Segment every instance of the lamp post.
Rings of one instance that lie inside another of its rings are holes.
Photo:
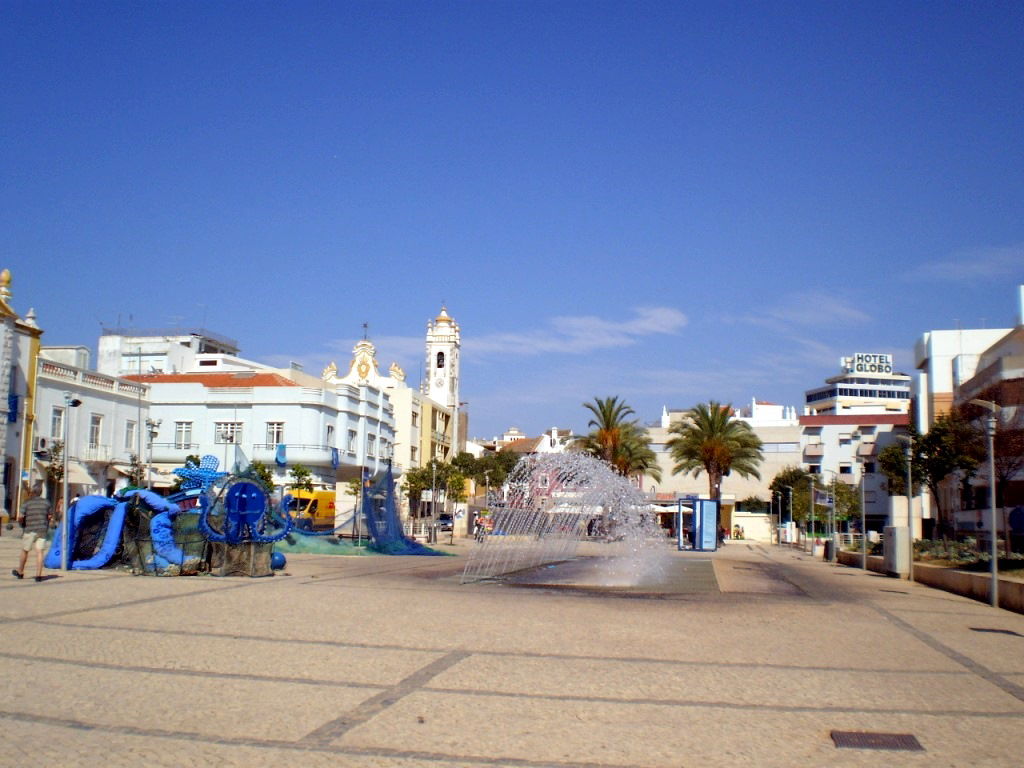
[[[431,514],[430,535],[427,539],[432,543],[437,542],[437,518],[436,505],[437,483],[436,473],[437,467],[436,456],[432,458],[431,466],[432,468],[432,483],[431,506]]]
[[[990,488],[990,570],[991,576],[990,603],[992,607],[998,607],[998,556],[997,533],[996,500],[996,481],[994,455],[995,453],[994,440],[998,421],[997,417],[1002,407],[993,402],[979,399],[971,399],[971,403],[988,409],[990,413],[986,421],[986,429],[988,441]]]
[[[64,392],[65,409],[63,416],[63,498],[61,526],[61,571],[68,571],[70,562],[69,547],[69,481],[68,472],[69,432],[70,415],[71,409],[76,408],[81,405],[81,400],[73,398],[71,392]]]
[[[810,532],[810,547],[809,551],[812,556],[814,555],[814,511],[815,503],[814,499],[815,485],[815,474],[809,474],[809,500],[808,523],[808,528]]]
[[[861,550],[862,558],[862,570],[867,570],[867,549],[866,544],[867,540],[866,521],[865,490],[865,479],[866,461],[860,459],[861,469],[859,481],[860,491],[861,532],[862,538]]]
[[[793,510],[792,506],[793,500],[793,486],[784,485],[782,487],[787,489],[788,519],[787,524],[792,523],[793,521]],[[788,541],[789,530],[787,527],[787,543],[792,543]],[[781,516],[781,504],[780,506],[780,518]]]
[[[147,489],[152,491],[152,469],[153,441],[158,434],[158,430],[163,420],[147,418],[145,424],[147,429],[148,445],[147,476]]]
[[[908,580],[913,581],[913,561],[914,557],[913,542],[914,537],[913,514],[913,494],[912,473],[913,441],[911,437],[904,435],[898,435],[897,439],[904,443],[904,449],[906,460],[906,485],[908,529],[908,548],[909,552],[908,563]]]

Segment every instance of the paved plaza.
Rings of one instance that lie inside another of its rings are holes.
[[[459,575],[472,542],[458,542],[449,558],[290,556],[285,574],[263,579],[135,577],[118,572],[49,572],[44,583],[13,579],[17,540],[6,531],[0,542],[4,580],[0,582],[2,765],[123,766],[487,766],[642,767],[667,766],[1019,766],[1024,761],[1024,617],[916,584],[815,561],[795,550],[735,541],[716,554],[672,553],[676,591],[620,594],[555,585],[459,584]],[[924,751],[884,751],[835,747],[833,730],[913,735]]]

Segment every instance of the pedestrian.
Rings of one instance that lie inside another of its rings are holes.
[[[12,570],[12,575],[19,579],[23,579],[29,552],[34,548],[36,552],[37,570],[35,582],[42,582],[43,554],[46,544],[46,536],[50,522],[51,513],[48,501],[41,496],[41,489],[37,486],[30,492],[29,497],[22,505],[17,518],[23,529],[19,568]]]

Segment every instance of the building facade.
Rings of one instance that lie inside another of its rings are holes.
[[[12,294],[11,290],[12,278],[10,271],[5,269],[0,272],[0,403],[4,404],[6,411],[5,417],[0,417],[0,449],[3,453],[3,465],[0,474],[0,518],[7,516],[13,517],[25,496],[31,477],[36,388],[36,363],[41,343],[42,332],[36,323],[34,310],[30,309],[22,319],[11,307]]]
[[[825,384],[805,391],[805,413],[814,414],[883,413],[909,413],[911,397],[911,376],[894,371],[892,355],[884,353],[856,353],[840,360],[842,372],[826,380]]]

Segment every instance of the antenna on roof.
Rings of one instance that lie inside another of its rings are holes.
[[[368,328],[368,324],[369,323],[366,322],[362,323],[363,333],[363,340],[367,340]]]

